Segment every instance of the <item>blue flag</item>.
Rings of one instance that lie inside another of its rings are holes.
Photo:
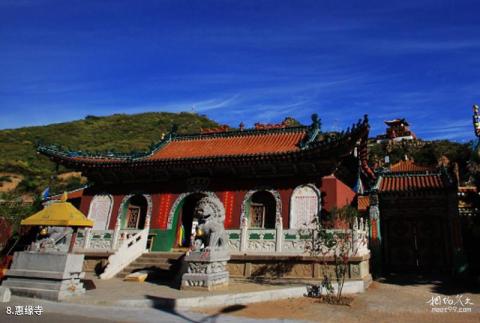
[[[358,194],[362,194],[364,193],[364,189],[360,174],[360,171],[359,173],[353,190]]]
[[[42,199],[43,200],[47,200],[49,198],[49,194],[50,188],[48,187],[46,187],[44,191],[41,193]]]

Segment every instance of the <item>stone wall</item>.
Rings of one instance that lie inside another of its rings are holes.
[[[100,274],[106,266],[108,261],[109,254],[104,253],[106,254],[98,255],[91,255],[85,254],[85,256],[83,266],[83,271],[87,273],[91,273]]]
[[[231,278],[241,279],[270,280],[278,282],[285,281],[318,281],[322,279],[324,275],[328,275],[332,280],[335,280],[335,265],[332,258],[324,257],[297,256],[279,255],[232,255],[231,260],[228,262],[227,267]],[[370,255],[351,257],[349,260],[349,269],[345,280],[363,280],[367,285],[371,281],[371,277],[369,269],[369,263]]]
[[[227,264],[227,269],[232,279],[271,280],[275,282],[317,282],[321,280],[324,274],[329,275],[331,279],[335,280],[335,267],[332,259],[330,258],[303,256],[279,255],[232,255]],[[352,257],[349,261],[349,270],[345,280],[352,281],[363,281],[367,288],[371,280],[369,265],[370,255]],[[95,273],[99,273],[97,269],[105,267],[108,256],[103,256],[85,255],[84,268],[84,272]]]

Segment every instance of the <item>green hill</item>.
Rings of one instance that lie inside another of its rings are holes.
[[[82,120],[42,126],[14,129],[0,130],[0,195],[5,199],[27,194],[37,194],[46,187],[50,186],[52,193],[57,193],[82,186],[83,182],[77,177],[66,176],[59,178],[55,175],[69,171],[61,168],[57,171],[53,163],[43,156],[36,154],[35,143],[39,141],[49,144],[56,144],[69,149],[87,151],[107,151],[126,152],[147,150],[152,143],[160,140],[164,134],[169,132],[173,124],[178,125],[178,133],[200,132],[200,128],[214,127],[219,125],[205,116],[187,112],[177,113],[163,113],[145,113],[132,115],[116,114],[111,116],[101,117],[91,115]],[[470,159],[470,149],[468,144],[460,144],[447,141],[419,142],[415,144],[403,143],[392,146],[380,144],[371,144],[369,148],[370,152],[369,160],[373,164],[388,155],[392,163],[401,159],[406,155],[423,164],[436,165],[439,156],[445,155],[453,162],[458,163],[462,182],[467,180],[470,176],[466,162]],[[291,119],[292,124],[299,124],[296,120]],[[11,187],[17,186],[15,190],[11,191]],[[346,173],[352,173],[347,168]]]
[[[369,146],[369,160],[371,164],[379,166],[387,155],[393,164],[407,157],[414,160],[418,164],[430,166],[437,166],[440,158],[443,156],[447,157],[452,167],[456,164],[458,165],[460,183],[462,184],[469,180],[471,175],[469,168],[469,162],[471,159],[471,143],[459,143],[446,140],[425,141],[419,140],[414,141],[404,141],[396,143],[376,143],[372,141]]]
[[[23,179],[18,186],[15,193],[37,193],[47,186],[58,192],[81,185],[79,178],[71,178],[64,181],[51,177],[56,174],[55,165],[46,158],[37,154],[35,150],[35,143],[39,141],[46,143],[54,143],[67,148],[85,151],[110,151],[125,152],[146,150],[152,142],[160,140],[162,135],[169,132],[173,124],[178,125],[178,133],[200,132],[200,128],[216,127],[218,124],[204,116],[192,113],[145,113],[132,115],[120,114],[105,117],[89,116],[82,120],[36,127],[28,127],[16,129],[0,130],[0,182],[6,183],[11,182],[8,174],[16,174],[21,175]]]

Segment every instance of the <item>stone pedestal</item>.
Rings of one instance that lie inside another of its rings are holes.
[[[24,252],[15,252],[11,267],[7,272],[7,278],[1,285],[10,288],[13,295],[32,297],[59,301],[68,297],[85,293],[84,284],[80,281],[84,276],[84,272],[82,272],[84,255],[70,254],[69,253],[41,252],[26,251]]]
[[[0,303],[4,303],[9,302],[11,297],[11,293],[10,289],[6,287],[0,286]]]
[[[188,272],[182,276],[182,289],[188,289],[213,290],[220,287],[228,286],[229,278],[229,273],[226,268],[227,261],[231,258],[227,250],[212,250],[207,249],[200,251],[193,251],[183,259],[188,264]]]

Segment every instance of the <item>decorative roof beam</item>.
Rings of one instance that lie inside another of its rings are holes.
[[[318,114],[312,114],[311,119],[312,119],[312,123],[308,130],[308,131],[304,139],[300,142],[299,147],[302,149],[307,149],[310,144],[316,140],[318,135],[320,132],[321,125],[321,121],[318,117]]]

